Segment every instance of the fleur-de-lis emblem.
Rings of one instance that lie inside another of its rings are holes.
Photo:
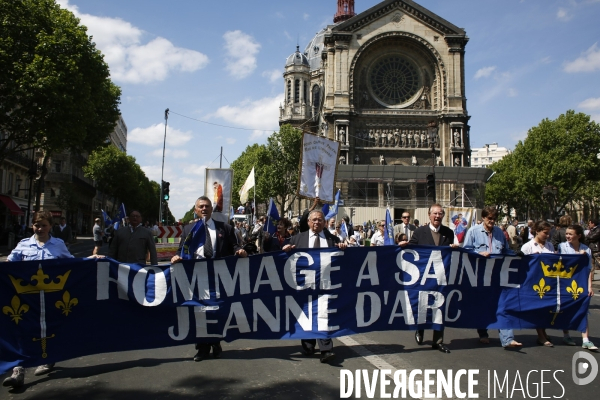
[[[573,279],[571,286],[566,288],[567,292],[571,293],[574,300],[577,300],[580,294],[582,294],[584,290],[582,287],[578,287],[577,282],[574,280]]]
[[[68,316],[69,313],[72,312],[72,307],[73,307],[78,304],[78,299],[76,298],[71,299],[70,297],[70,293],[66,290],[63,295],[63,299],[62,301],[58,300],[55,304],[56,307],[63,310],[62,313]]]
[[[21,305],[19,297],[15,295],[11,301],[11,306],[4,306],[2,310],[4,314],[9,315],[14,322],[18,325],[18,322],[23,319],[21,315],[25,313],[29,310],[29,306],[26,304]]]
[[[541,278],[538,285],[533,285],[533,289],[537,292],[540,298],[541,299],[542,299],[546,292],[550,291],[551,287],[546,285],[544,278]]]

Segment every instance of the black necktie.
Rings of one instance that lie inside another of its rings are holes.
[[[213,249],[212,240],[210,235],[210,231],[208,227],[208,226],[207,222],[205,225],[206,237],[205,242],[203,247],[204,253],[204,257],[207,258],[212,258],[213,256]]]
[[[321,248],[320,237],[317,233],[314,237],[313,248]]]

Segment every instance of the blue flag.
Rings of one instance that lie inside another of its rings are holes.
[[[112,224],[112,220],[111,219],[108,215],[104,210],[101,210],[105,226],[107,227],[111,225]]]
[[[348,230],[346,225],[345,220],[342,220],[341,227],[341,231],[344,235],[345,238],[348,238]]]
[[[339,188],[338,191],[335,197],[335,201],[333,205],[330,209],[328,214],[326,214],[325,219],[328,220],[333,217],[335,217],[338,213],[338,206],[340,199],[341,190]]]
[[[112,221],[115,230],[119,229],[120,225],[124,219],[125,219],[127,214],[125,208],[124,203],[122,203],[119,209],[119,213],[117,215]]]
[[[386,223],[385,221],[386,226],[384,232],[384,245],[394,245],[394,235],[392,221],[389,208],[386,211]]]
[[[328,203],[327,203],[323,205],[322,210],[324,216],[328,215],[330,207]]]
[[[276,232],[277,224],[279,222],[280,218],[277,208],[274,202],[273,198],[271,198],[267,214],[267,223],[262,229],[272,235]]]
[[[181,250],[180,257],[185,260],[193,259],[195,253],[199,247],[204,245],[206,236],[206,230],[204,227],[204,221],[200,218],[195,224],[190,232],[185,239]]]

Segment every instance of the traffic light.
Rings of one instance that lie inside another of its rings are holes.
[[[426,179],[426,183],[427,197],[430,202],[435,203],[436,201],[436,188],[435,175],[436,174],[432,173],[431,174],[427,174]]]
[[[350,219],[352,220],[354,218],[355,214],[355,208],[351,207],[353,208],[350,208]]]
[[[168,201],[170,197],[169,196],[169,189],[170,183],[165,181],[163,181],[163,199],[166,201]]]

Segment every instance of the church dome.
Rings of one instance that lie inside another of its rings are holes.
[[[306,56],[299,51],[299,46],[297,46],[296,52],[291,55],[287,58],[285,67],[296,65],[301,66],[305,66],[310,67],[309,62]]]
[[[305,48],[304,54],[307,58],[310,66],[310,70],[313,71],[319,69],[321,65],[321,54],[324,49],[324,37],[326,30],[325,28],[319,32],[314,37]]]

